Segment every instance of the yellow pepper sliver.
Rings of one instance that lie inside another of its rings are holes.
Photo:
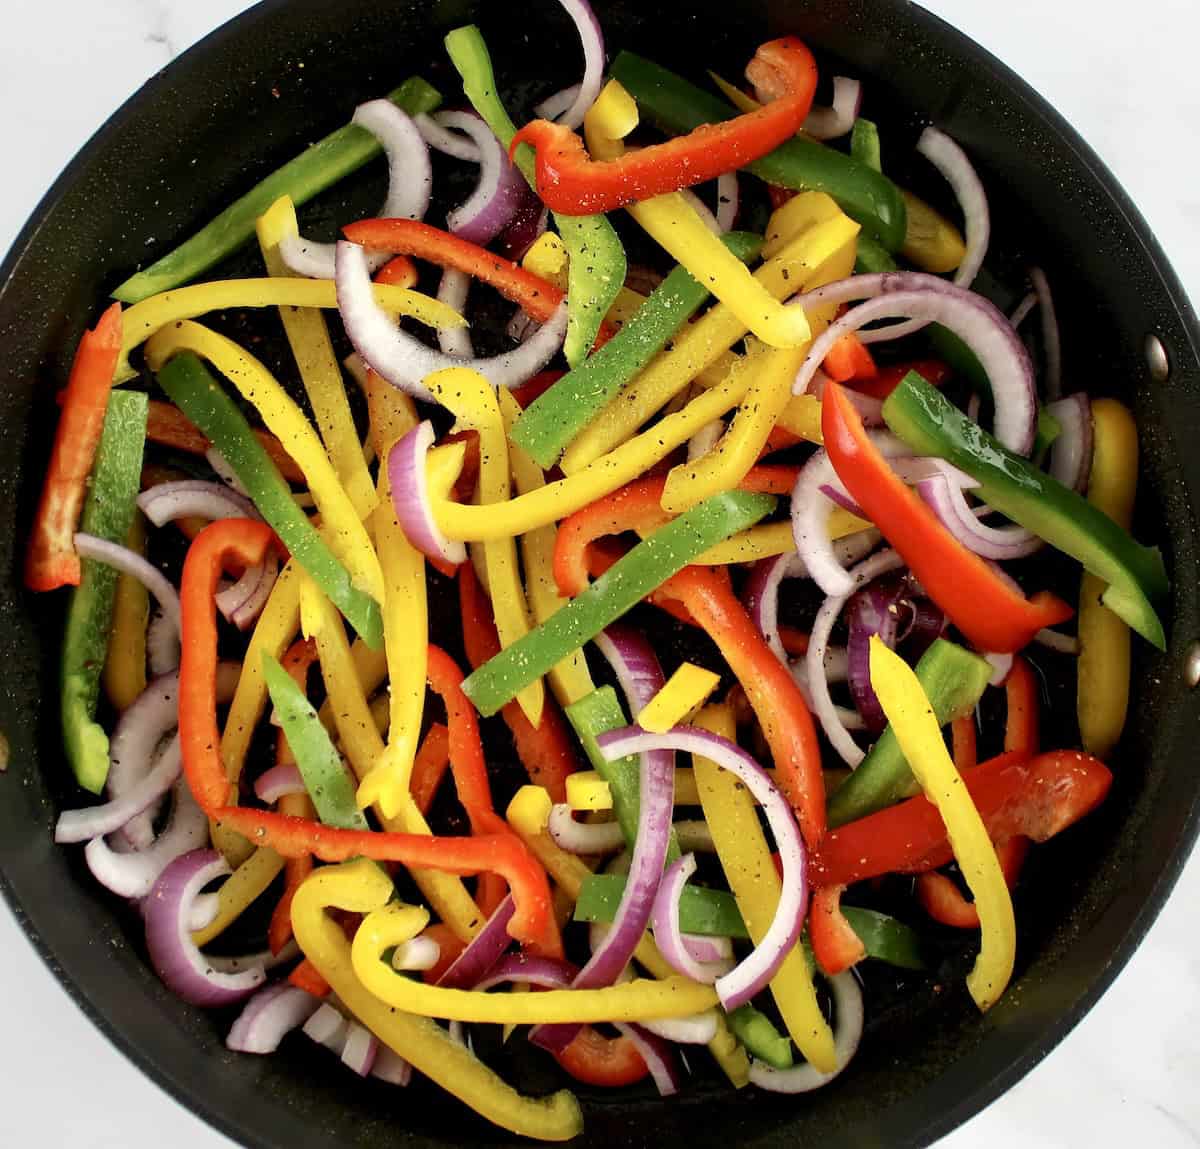
[[[408,1014],[389,1008],[365,987],[354,972],[351,947],[340,927],[326,911],[335,908],[367,913],[386,903],[393,890],[392,884],[375,864],[361,860],[318,869],[300,886],[292,905],[292,924],[298,944],[345,1007],[384,1044],[440,1086],[493,1123],[517,1135],[545,1141],[567,1141],[583,1131],[582,1115],[575,1097],[565,1090],[538,1099],[522,1097],[431,1018]]]
[[[578,771],[568,777],[566,784],[567,803],[576,811],[607,811],[613,808],[611,790],[607,781],[594,771]],[[694,771],[685,767],[676,767],[674,778],[675,806],[695,806],[701,804]]]
[[[1015,958],[1016,930],[1011,896],[993,846],[982,819],[947,750],[937,718],[914,670],[875,635],[870,640],[870,677],[881,706],[902,751],[929,801],[933,803],[944,821],[952,850],[978,909],[981,931],[981,949],[967,981],[968,990],[980,1009],[986,1011],[1001,997],[1011,977]]]
[[[102,677],[105,693],[114,707],[119,711],[128,708],[146,688],[146,635],[149,612],[149,594],[141,581],[128,574],[121,574],[118,579],[113,608],[113,619]],[[140,512],[136,512],[126,540],[126,546],[141,556],[145,554],[145,520]]]
[[[664,733],[683,721],[707,699],[720,683],[720,676],[708,670],[686,661],[671,676],[664,685],[636,717],[637,724],[654,733]]]
[[[217,892],[218,912],[213,921],[202,930],[192,932],[192,940],[196,945],[203,946],[221,934],[259,897],[265,892],[284,867],[284,859],[270,848],[260,848],[253,851],[231,874]]]

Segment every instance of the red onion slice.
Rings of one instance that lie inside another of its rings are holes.
[[[397,946],[393,955],[392,966],[398,971],[423,971],[431,969],[438,964],[441,954],[441,946],[434,938],[424,935],[420,935]]]
[[[547,228],[550,214],[535,193],[526,185],[523,195],[523,200],[512,221],[497,239],[496,248],[501,255],[518,263]]]
[[[160,527],[171,521],[187,517],[198,517],[214,520],[230,518],[260,518],[252,502],[220,483],[197,480],[181,480],[158,484],[141,493],[136,500],[138,507],[154,525]]]
[[[631,1040],[647,1067],[660,1095],[664,1097],[676,1095],[682,1086],[683,1076],[679,1061],[670,1045],[641,1025],[631,1025],[623,1023],[613,1023],[618,1032]]]
[[[379,139],[389,162],[389,180],[387,197],[377,215],[382,218],[423,219],[431,199],[433,178],[429,150],[419,128],[408,114],[387,99],[378,99],[359,105],[351,121]],[[287,236],[279,243],[279,252],[289,269],[299,275],[322,279],[333,279],[335,271],[335,244],[310,241],[298,236]],[[372,253],[367,259],[373,275],[389,258],[386,253]]]
[[[1042,328],[1043,349],[1046,363],[1045,380],[1045,394],[1050,400],[1057,399],[1061,394],[1061,336],[1053,299],[1046,275],[1039,267],[1030,268],[1030,277],[1039,304]]]
[[[503,984],[516,983],[533,985],[540,988],[555,989],[567,988],[577,973],[576,968],[567,961],[524,954],[514,954],[501,958],[487,974],[473,985],[474,990],[481,992]]]
[[[506,150],[485,122],[472,112],[442,112],[436,118],[442,126],[460,131],[471,139],[479,153],[480,174],[478,184],[470,197],[447,214],[448,230],[466,240],[481,245],[489,244],[511,221],[524,200],[524,192],[527,186],[522,175],[509,161]]]
[[[605,49],[603,35],[599,21],[587,0],[558,0],[575,24],[579,34],[583,50],[585,65],[584,74],[574,101],[559,118],[559,122],[573,129],[578,128],[583,122],[585,114],[595,101],[600,92],[605,64]]]
[[[595,644],[612,668],[630,709],[634,715],[640,712],[665,685],[665,676],[653,649],[644,635],[625,624],[618,622],[608,627],[594,639]]]
[[[989,680],[989,685],[998,687],[1004,683],[1011,671],[1014,661],[1014,655],[1010,653],[986,653],[982,655],[993,668],[993,673]]]
[[[718,1026],[718,1013],[714,1010],[709,1010],[689,1017],[637,1022],[638,1026],[667,1042],[683,1045],[706,1045],[716,1037]]]
[[[981,180],[961,146],[948,135],[931,125],[924,130],[917,144],[917,151],[928,159],[939,171],[951,186],[958,200],[964,217],[966,249],[963,259],[954,277],[954,284],[968,289],[974,281],[985,259],[990,239],[990,215],[986,193]]]
[[[452,268],[446,268],[442,274],[436,299],[464,315],[468,297],[471,280],[465,273]],[[462,327],[455,328],[438,328],[436,333],[440,349],[444,354],[465,358],[474,358],[474,350],[469,329]]]
[[[515,911],[515,905],[510,893],[495,909],[483,928],[442,975],[437,984],[443,988],[471,989],[499,962],[512,941],[508,931],[508,925]]]
[[[906,317],[943,324],[967,344],[977,357],[989,380],[995,409],[995,435],[1006,447],[1027,456],[1035,441],[1037,408],[1033,369],[1029,353],[1004,315],[988,300],[936,276],[912,272],[887,272],[853,277],[795,298],[796,305],[808,307],[821,303],[866,300],[834,322],[814,341],[793,385],[795,393],[803,393],[834,344],[847,333],[860,331],[866,324],[882,319]],[[869,343],[882,334],[891,337],[892,327],[861,333],[860,338]]]
[[[263,988],[249,1000],[233,1025],[226,1040],[226,1047],[236,1052],[266,1055],[277,1050],[284,1036],[303,1025],[321,1004],[319,1000],[301,989],[282,982]]]
[[[848,641],[847,648],[849,688],[857,710],[863,721],[864,729],[877,737],[888,724],[871,682],[869,664],[870,639],[877,636],[893,651],[899,643],[905,597],[911,594],[911,588],[905,588],[903,581],[886,584],[877,580],[853,594],[847,605]]]
[[[105,539],[80,532],[74,536],[75,549],[81,557],[100,562],[134,578],[144,586],[157,601],[164,615],[178,634],[181,624],[180,604],[177,591],[167,578],[144,558],[128,548]]]
[[[717,203],[716,218],[722,233],[732,230],[736,221],[740,205],[740,187],[736,171],[721,174],[717,180]]]
[[[565,804],[556,804],[551,811],[547,827],[552,838],[560,848],[570,853],[581,855],[599,855],[612,853],[624,847],[624,838],[620,826],[617,822],[589,823],[579,822],[574,819],[572,808]]]
[[[566,330],[566,306],[565,301],[533,337],[515,349],[489,358],[458,359],[429,348],[398,327],[375,301],[364,248],[344,241],[337,243],[336,277],[338,307],[348,336],[363,359],[391,384],[420,400],[433,401],[422,381],[434,371],[457,366],[467,367],[482,373],[493,386],[516,387],[544,368],[562,346]]]
[[[867,559],[847,573],[851,589],[846,593],[827,596],[819,609],[813,623],[805,658],[809,692],[812,700],[812,709],[830,743],[845,763],[854,769],[866,755],[850,735],[830,697],[827,680],[823,668],[832,629],[854,590],[868,584],[881,575],[903,567],[903,561],[894,550],[885,550]]]
[[[378,1041],[370,1031],[357,1022],[350,1022],[341,1054],[341,1061],[361,1078],[369,1075],[374,1065],[379,1047]]]
[[[715,419],[704,425],[692,436],[687,445],[687,462],[694,462],[711,452],[724,434],[726,428],[724,422],[719,419]]]
[[[823,141],[840,137],[851,131],[859,115],[862,101],[862,86],[860,81],[836,75],[833,79],[833,99],[830,107],[813,107],[806,118],[802,130],[812,138]]]
[[[413,1070],[411,1064],[388,1047],[380,1044],[371,1074],[372,1077],[394,1086],[405,1087],[410,1084]]]
[[[168,865],[143,903],[147,946],[152,964],[165,985],[187,1003],[200,1006],[220,1006],[233,1004],[250,995],[265,979],[264,970],[257,968],[234,974],[216,972],[192,940],[189,922],[193,903],[205,885],[231,872],[227,861],[213,850],[196,850],[176,859]]]
[[[260,615],[273,588],[278,575],[279,561],[274,551],[270,549],[262,562],[246,569],[238,581],[218,593],[215,597],[216,604],[223,616],[240,630],[247,630]]]
[[[254,795],[266,805],[271,806],[284,796],[296,794],[302,794],[307,792],[305,784],[297,766],[293,764],[280,764],[265,771],[254,783]]]
[[[553,121],[557,119],[573,106],[582,89],[582,84],[574,84],[552,94],[533,107],[533,112],[536,117]]]
[[[234,470],[219,450],[215,447],[209,447],[205,453],[205,458],[222,482],[244,498],[250,497]]]
[[[1079,492],[1086,490],[1090,476],[1093,447],[1093,426],[1090,400],[1084,392],[1079,392],[1050,404],[1044,409],[1060,423],[1061,433],[1051,446],[1049,470],[1053,478]]]
[[[981,521],[978,512],[970,507],[965,498],[962,486],[945,472],[922,480],[916,486],[922,498],[949,532],[968,549],[985,558],[996,560],[1011,560],[1031,555],[1043,547],[1043,541],[1031,531],[1018,526],[998,528],[989,526]],[[987,508],[979,508],[985,514]]]
[[[680,930],[679,917],[679,901],[688,880],[696,871],[696,860],[694,854],[686,854],[668,866],[658,890],[653,909],[652,918],[655,941],[667,962],[678,972],[700,983],[711,985],[734,968],[735,964],[731,959],[708,962],[698,961],[686,945]]]
[[[751,1083],[770,1092],[796,1094],[812,1091],[828,1083],[845,1069],[857,1050],[861,1040],[864,1024],[864,1013],[862,992],[853,971],[845,971],[829,979],[833,996],[835,1016],[834,1039],[836,1065],[832,1072],[823,1074],[807,1063],[787,1069],[778,1069],[752,1059],[749,1074]]]
[[[702,962],[719,962],[733,959],[732,939],[728,937],[709,936],[681,933],[684,945],[688,953],[696,960]]]
[[[316,1042],[340,1056],[350,1024],[339,1010],[328,1003],[323,1003],[310,1017],[303,1027],[304,1034]]]
[[[764,811],[782,861],[782,892],[774,917],[760,944],[734,969],[716,980],[715,987],[722,1004],[728,1011],[746,1003],[767,986],[787,954],[797,943],[808,906],[807,857],[800,833],[787,802],[762,766],[735,744],[719,736],[697,728],[680,726],[662,735],[651,734],[636,726],[600,735],[596,742],[608,762],[634,753],[669,749],[702,756],[734,774],[758,801]],[[648,788],[643,788],[643,812],[647,804]]]
[[[709,230],[716,235],[722,235],[721,226],[713,212],[708,207],[691,188],[681,190],[681,195]]]
[[[146,642],[148,671],[156,677],[173,672],[179,667],[181,655],[180,635],[178,629],[156,607],[148,625]]]
[[[456,566],[466,561],[467,554],[465,543],[449,541],[437,526],[430,499],[426,466],[427,455],[435,435],[432,423],[426,420],[397,441],[388,454],[387,465],[392,503],[399,523],[410,543],[428,557],[442,560]]]
[[[1020,302],[1008,318],[1014,329],[1018,329],[1037,304],[1038,300],[1036,292],[1030,291]]]
[[[803,657],[789,662],[789,669],[810,713],[815,711],[815,704],[809,685],[807,665]],[[838,724],[849,733],[865,730],[865,722],[856,710],[836,705],[832,708]],[[825,680],[827,686],[838,680],[827,672]],[[827,652],[826,665],[829,661]]]
[[[1051,629],[1044,629],[1035,634],[1034,641],[1046,648],[1055,652],[1067,655],[1078,655],[1080,648],[1079,640],[1075,636],[1065,635]]]
[[[237,973],[259,965],[268,972],[302,958],[301,951],[293,938],[275,955],[268,950],[230,956],[205,955],[212,968],[223,973]],[[216,901],[216,895],[202,895],[202,897],[212,897]]]
[[[439,117],[422,113],[414,117],[414,122],[428,146],[441,153],[467,162],[476,163],[480,161],[480,149],[471,138],[450,130],[440,121]]]

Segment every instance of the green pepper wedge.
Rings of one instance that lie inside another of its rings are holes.
[[[850,150],[851,157],[878,172],[882,172],[880,135],[876,123],[860,116],[855,122],[851,133]]]
[[[627,382],[637,375],[709,298],[709,289],[696,281],[685,268],[677,265],[656,288],[615,336],[530,404],[515,421],[510,438],[545,469],[552,467],[569,444]],[[721,237],[726,246],[745,263],[753,259],[761,249],[762,237],[733,231]]]
[[[238,249],[254,235],[257,220],[282,196],[289,196],[297,208],[358,169],[383,150],[373,133],[350,123],[324,137],[255,186],[184,243],[117,287],[112,297],[131,304],[193,280]],[[411,77],[385,97],[410,115],[432,112],[443,102],[440,93],[420,77]]]
[[[601,576],[547,620],[478,668],[463,682],[463,690],[483,715],[491,716],[523,689],[610,625],[652,591],[719,542],[753,525],[773,510],[774,497],[730,490],[706,499],[641,541]]]
[[[973,491],[988,504],[1081,563],[1085,569],[1108,585],[1101,601],[1127,624],[1159,649],[1165,649],[1165,632],[1153,604],[1166,598],[1170,586],[1159,550],[1138,544],[1126,531],[1094,505],[1008,449],[963,414],[918,374],[910,372],[883,405],[883,415],[890,429],[919,454],[939,456],[974,478],[979,485]]]
[[[109,767],[109,739],[94,718],[111,627],[114,602],[119,573],[114,567],[89,559],[82,559],[80,583],[72,593],[68,610],[61,666],[61,717],[66,755],[80,786],[97,795],[103,790]],[[124,546],[134,517],[140,482],[148,412],[147,395],[117,390],[110,395],[79,530]]]
[[[777,1069],[790,1069],[794,1063],[793,1048],[790,1039],[779,1031],[767,1016],[748,1002],[727,1014],[730,1029],[753,1057]]]
[[[369,826],[356,800],[356,789],[339,754],[315,709],[292,677],[268,651],[263,651],[264,675],[276,715],[319,818],[324,824],[344,829],[367,830]]]
[[[568,329],[563,351],[571,368],[582,363],[590,351],[604,319],[624,283],[627,267],[623,244],[605,215],[569,216],[554,214],[554,220],[569,254],[568,281]],[[475,110],[507,149],[517,130],[498,96],[491,58],[479,28],[469,24],[451,31],[445,38],[446,50],[463,80],[464,92]],[[536,192],[535,154],[529,145],[521,145],[513,160]]]
[[[827,812],[829,827],[834,828],[872,813],[921,791],[889,725],[862,762],[830,797]],[[924,653],[915,667],[916,675],[930,701],[939,724],[944,725],[972,711],[986,688],[993,671],[986,660],[960,646],[939,638]]]
[[[264,519],[271,525],[299,565],[303,567],[350,622],[368,647],[379,650],[383,640],[381,611],[374,599],[354,587],[350,575],[294,500],[289,487],[239,409],[196,355],[187,351],[171,358],[158,373],[158,380],[164,391],[225,457]]]
[[[813,190],[827,193],[837,201],[842,210],[891,251],[899,250],[906,235],[906,208],[900,192],[890,180],[857,159],[799,135],[747,166],[749,171],[772,184],[796,190]],[[677,134],[690,132],[701,125],[730,119],[739,113],[730,104],[639,55],[623,50],[612,63],[611,74],[629,91],[640,107],[662,130]]]

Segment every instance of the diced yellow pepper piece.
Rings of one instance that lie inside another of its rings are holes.
[[[664,685],[637,715],[636,720],[638,725],[651,732],[661,734],[666,732],[682,722],[703,704],[720,683],[720,675],[686,661],[675,671]]]

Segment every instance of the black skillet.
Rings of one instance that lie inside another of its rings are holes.
[[[1200,378],[1194,317],[1173,272],[1133,206],[1092,152],[1042,100],[998,62],[936,18],[901,0],[655,4],[597,1],[611,50],[625,44],[694,74],[713,64],[735,75],[760,40],[789,31],[804,35],[830,63],[866,80],[870,114],[883,122],[888,160],[902,179],[921,179],[904,161],[921,123],[933,120],[961,141],[981,169],[995,212],[992,270],[1016,289],[1026,261],[1042,263],[1057,288],[1070,382],[1132,402],[1141,424],[1144,457],[1139,532],[1163,545],[1176,580],[1167,655],[1139,653],[1130,726],[1116,762],[1117,784],[1103,811],[1040,853],[1036,872],[1019,898],[1020,952],[1017,981],[986,1019],[971,1011],[954,960],[915,982],[874,974],[867,987],[871,1026],[854,1066],[834,1085],[804,1099],[776,1099],[701,1079],[668,1104],[648,1090],[614,1097],[584,1091],[588,1144],[821,1145],[825,1148],[924,1145],[946,1133],[1019,1079],[1065,1035],[1121,969],[1162,905],[1196,835],[1198,779],[1192,762],[1200,701],[1187,685],[1188,653],[1200,630],[1196,581],[1198,534],[1193,510],[1200,470],[1186,445],[1200,437]],[[46,197],[0,271],[0,566],[7,574],[0,592],[0,729],[10,742],[12,766],[0,780],[0,872],[7,897],[45,959],[90,1017],[143,1069],[210,1123],[248,1146],[334,1148],[509,1142],[457,1104],[420,1083],[403,1093],[339,1073],[326,1057],[298,1042],[271,1058],[234,1057],[221,1044],[229,1020],[186,1008],[163,989],[144,961],[134,918],[97,892],[77,852],[52,845],[55,810],[77,798],[65,781],[55,715],[56,607],[34,602],[19,587],[19,558],[53,425],[53,392],[64,380],[71,349],[107,292],[145,258],[165,250],[298,149],[346,120],[349,109],[417,70],[451,94],[459,90],[439,44],[446,29],[474,19],[483,25],[519,120],[529,100],[569,81],[578,65],[568,25],[550,2],[520,7],[453,0],[268,0],[215,33],[144,87],[88,145]],[[378,201],[378,177],[367,177],[309,207],[304,220],[327,231]],[[1168,349],[1170,378],[1154,380],[1143,349],[1151,333]],[[525,1087],[546,1089],[557,1082],[519,1059],[507,1069]],[[1053,722],[1070,732],[1071,694],[1052,690]],[[253,259],[243,255],[229,268],[253,274]]]

